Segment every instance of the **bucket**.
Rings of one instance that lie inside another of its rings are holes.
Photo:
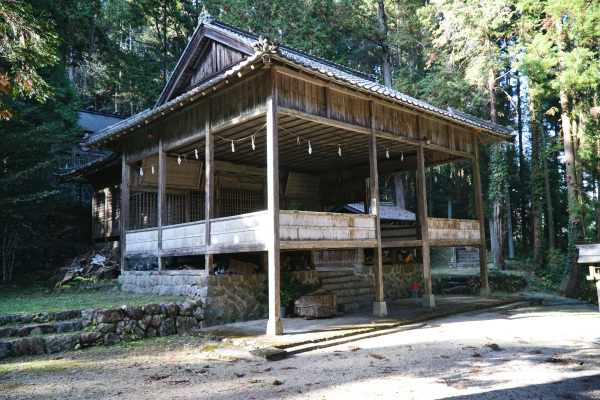
[[[411,289],[410,292],[410,298],[419,298],[419,290]]]

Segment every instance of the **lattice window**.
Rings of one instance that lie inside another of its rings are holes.
[[[130,229],[132,230],[157,227],[157,193],[151,193],[141,192],[130,195]]]
[[[264,209],[263,190],[258,190],[234,188],[220,188],[220,203],[221,209],[220,216],[223,217],[248,213],[259,211]]]
[[[292,200],[285,198],[280,198],[280,210],[295,210],[304,211],[323,212],[323,205],[319,202],[308,200]]]
[[[89,163],[88,155],[86,154],[75,154],[75,166],[78,167],[85,165]]]
[[[205,192],[198,190],[190,190],[190,222],[195,221],[201,221],[205,219]]]
[[[166,225],[173,225],[182,223],[186,222],[186,196],[182,194],[167,194],[167,221]]]

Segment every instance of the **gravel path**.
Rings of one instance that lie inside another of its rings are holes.
[[[363,340],[298,355],[276,362],[269,362],[250,356],[246,349],[201,338],[173,338],[156,340],[126,348],[94,349],[47,358],[41,357],[12,360],[0,366],[0,399],[312,399],[600,399],[600,315],[595,308],[584,305],[561,305],[468,314],[432,321],[425,328]]]

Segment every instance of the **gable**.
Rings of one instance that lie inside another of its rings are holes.
[[[250,55],[254,54],[254,50],[246,43],[217,31],[213,30],[208,26],[199,25],[193,35],[156,104],[155,108],[164,104],[204,82],[219,73],[226,70],[244,60]]]

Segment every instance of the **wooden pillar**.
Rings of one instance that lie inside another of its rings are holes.
[[[204,114],[205,118],[205,265],[206,273],[210,275],[214,275],[214,264],[213,256],[210,252],[211,240],[211,231],[210,227],[211,221],[214,215],[214,178],[215,174],[214,167],[214,136],[210,134],[210,120],[209,103],[207,102]]]
[[[428,235],[428,215],[425,175],[424,143],[420,141],[417,153],[417,173],[416,177],[417,189],[416,191],[418,200],[418,217],[421,229],[420,229],[422,244],[422,256],[423,264],[424,284],[423,291],[424,289],[423,304],[424,307],[435,307],[435,300],[432,291],[431,266],[430,259],[430,251]]]
[[[125,256],[126,250],[126,233],[129,229],[130,207],[130,167],[126,161],[125,149],[122,158],[122,168],[121,191],[121,200],[120,223],[121,271],[122,273],[128,269],[128,260]]]
[[[476,215],[480,225],[480,234],[479,257],[481,281],[480,295],[484,297],[490,296],[491,292],[488,281],[487,259],[486,250],[485,231],[483,207],[480,171],[479,167],[478,140],[477,133],[474,132],[472,142],[474,157],[472,161],[473,173],[473,181],[475,200]]]
[[[268,270],[269,316],[266,334],[271,335],[278,335],[283,333],[283,327],[280,312],[280,241],[279,218],[279,181],[278,158],[278,115],[276,78],[276,71],[271,69],[268,81],[266,114],[267,126],[267,190],[268,232],[267,240],[268,262]]]
[[[375,300],[373,304],[373,317],[387,317],[387,307],[384,298],[383,284],[382,251],[381,242],[380,219],[379,194],[376,138],[375,121],[373,109],[373,102],[370,100],[371,134],[369,138],[370,189],[371,214],[376,216],[376,235],[377,245],[374,251],[374,259],[375,263],[374,267],[375,277]]]
[[[104,236],[103,240],[106,244],[109,234],[108,228],[109,226],[109,217],[111,209],[111,207],[109,207],[109,203],[111,200],[110,192],[110,188],[105,188],[104,191],[105,204],[104,215]]]
[[[158,225],[157,229],[158,251],[157,250],[159,272],[165,272],[165,260],[162,256],[162,228],[167,222],[166,190],[166,154],[163,150],[163,139],[161,135],[159,139],[158,166],[158,194],[157,198],[158,206]]]

